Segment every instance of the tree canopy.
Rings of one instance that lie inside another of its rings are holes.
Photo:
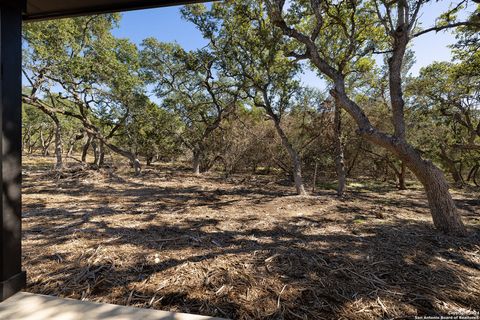
[[[478,185],[480,180],[479,25],[479,6],[463,0],[438,17],[434,26],[419,26],[419,19],[427,1],[420,0],[316,1],[253,0],[241,1],[228,0],[207,6],[199,4],[185,6],[181,10],[182,17],[197,28],[209,43],[203,48],[187,50],[178,44],[146,38],[139,47],[129,40],[115,37],[112,32],[122,19],[118,14],[83,17],[26,24],[24,32],[24,77],[28,80],[23,92],[24,112],[24,152],[34,152],[37,148],[47,155],[54,145],[56,170],[64,168],[64,159],[81,153],[80,162],[86,163],[91,149],[94,156],[93,167],[107,166],[105,155],[110,153],[125,158],[140,176],[143,162],[150,166],[156,161],[187,161],[195,174],[216,170],[223,171],[226,177],[238,172],[265,173],[281,176],[294,185],[296,194],[307,195],[307,185],[317,186],[317,177],[338,179],[338,196],[344,195],[346,179],[384,179],[393,181],[401,189],[408,188],[406,180],[414,179],[424,187],[435,226],[447,234],[465,234],[465,229],[449,191],[450,180],[457,187]],[[453,31],[458,41],[452,46],[453,58],[451,62],[435,62],[423,68],[418,76],[411,74],[410,69],[415,60],[411,40],[427,33]],[[307,87],[302,81],[302,73],[307,69],[314,70],[318,76],[319,88]]]

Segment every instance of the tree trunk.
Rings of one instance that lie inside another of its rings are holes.
[[[464,181],[462,176],[460,172],[457,168],[454,159],[450,158],[447,153],[444,147],[441,147],[440,158],[446,169],[451,175],[454,181],[455,186],[458,188],[462,188]]]
[[[94,147],[95,153],[95,162],[94,162],[97,167],[102,167],[104,164],[105,151],[104,144],[105,143],[100,140],[97,142],[99,143],[94,145],[92,142],[92,146]]]
[[[71,141],[73,140],[69,141],[67,154],[67,158],[71,157],[72,155],[75,143],[75,141]]]
[[[25,134],[22,141],[22,153],[27,149],[28,151],[31,139],[31,126],[27,127]]]
[[[293,176],[297,195],[307,195],[303,182],[300,157],[289,141],[286,135],[280,125],[279,119],[278,121],[277,117],[273,118],[276,130],[280,137],[283,145],[287,150],[290,156],[293,166]]]
[[[37,149],[36,147],[39,141],[40,141],[40,137],[37,137],[36,139],[31,142],[30,143],[29,150],[29,154],[33,154],[36,150]]]
[[[342,131],[341,126],[341,111],[340,107],[335,102],[334,109],[334,128],[335,144],[334,142],[335,148],[335,160],[337,177],[338,181],[337,194],[340,198],[344,195],[346,182],[346,177],[344,157],[344,153],[342,139],[341,135]]]
[[[425,188],[433,219],[434,225],[439,229],[448,234],[458,234],[462,235],[466,233],[465,228],[458,213],[453,200],[449,192],[448,184],[442,172],[431,163],[426,163],[424,166],[425,172],[429,172],[424,177],[424,182],[423,183]]]
[[[103,142],[101,141],[100,140],[99,149],[100,152],[99,157],[99,161],[98,165],[101,167],[104,166],[105,162],[105,147]]]
[[[33,152],[34,143],[32,143],[31,139],[29,139],[28,144],[28,154],[30,154],[30,156]]]
[[[135,175],[140,175],[141,171],[141,164],[136,154],[126,150],[124,150],[114,145],[107,142],[103,137],[99,136],[98,138],[104,143],[104,145],[114,152],[128,159],[133,167],[135,171]]]
[[[318,167],[318,163],[317,161],[315,162],[314,173],[313,180],[312,193],[315,193],[316,191],[317,177]]]
[[[80,134],[76,134],[74,138],[69,142],[69,147],[67,155],[67,157],[71,157],[71,156],[73,152],[74,147],[77,141],[83,139],[84,135],[83,133],[78,133]]]
[[[398,175],[399,186],[399,190],[404,190],[408,189],[406,187],[405,179],[406,171],[406,166],[404,162],[402,160],[401,164],[401,168]]]
[[[404,107],[401,72],[405,52],[409,41],[412,24],[408,21],[409,13],[409,7],[402,1],[397,2],[398,14],[395,30],[391,35],[393,39],[392,53],[388,61],[389,69],[389,76],[390,96],[394,129],[394,136],[385,134],[374,127],[360,106],[348,97],[345,90],[345,75],[330,65],[328,61],[322,58],[314,39],[291,27],[283,19],[282,12],[284,1],[275,1],[275,5],[269,5],[271,19],[283,32],[287,36],[295,39],[305,45],[308,58],[312,64],[316,66],[318,70],[331,79],[334,83],[335,87],[332,93],[337,103],[350,114],[357,124],[359,134],[369,141],[385,148],[395,154],[400,160],[405,161],[407,167],[411,170],[424,186],[427,195],[434,224],[440,230],[447,234],[464,235],[466,231],[448,189],[448,184],[442,172],[432,163],[423,159],[418,151],[406,142],[405,135]]]
[[[388,161],[389,163],[388,157],[385,161],[384,172],[384,176],[382,181],[388,183],[389,179],[389,165]],[[379,165],[381,164],[380,162]],[[380,170],[380,167],[379,168]]]
[[[141,171],[141,166],[140,162],[136,156],[135,156],[133,160],[133,168],[134,166],[135,175],[140,175]]]
[[[45,139],[43,132],[43,130],[41,130],[40,133],[40,138],[42,149],[42,155],[44,156],[48,156],[48,146]]]
[[[193,172],[195,175],[199,175],[201,174],[200,169],[201,155],[201,151],[198,149],[197,149],[193,151],[192,168]]]
[[[49,156],[50,154],[49,150],[51,142],[52,142],[53,135],[49,136],[48,136],[46,140],[45,137],[42,141],[42,150],[43,156]]]
[[[94,153],[94,159],[93,164],[96,166],[98,166],[99,156],[99,152],[98,145],[96,139],[94,139],[91,141],[91,145]]]
[[[146,164],[147,166],[151,166],[153,162],[154,157],[152,156],[147,156],[146,159]]]
[[[388,150],[397,156],[412,171],[422,184],[426,192],[427,197],[433,221],[436,228],[447,234],[458,235],[466,235],[466,230],[449,191],[448,184],[442,172],[431,162],[422,158],[420,152],[414,148],[404,140],[382,133],[372,126],[368,119],[359,106],[346,95],[343,81],[335,84],[335,89],[332,93],[337,101],[355,120],[358,126],[358,132],[367,140]]]
[[[390,161],[388,154],[387,153],[385,160],[387,165],[386,166],[387,171],[389,166],[394,172],[395,176],[398,181],[398,185],[397,185],[399,190],[406,190],[405,180],[406,170],[406,166],[404,162],[402,160],[400,163],[400,169],[397,168],[394,162]],[[388,177],[388,175],[385,176]]]
[[[476,187],[480,186],[480,185],[477,181],[477,177],[476,179],[477,174],[480,170],[480,164],[475,164],[470,171],[468,175],[467,180],[468,181],[472,180]]]
[[[56,159],[55,170],[59,170],[63,169],[63,159],[62,155],[63,151],[62,141],[61,130],[61,125],[57,118],[54,120],[55,126],[55,153]]]
[[[36,129],[33,133],[30,127],[28,130],[28,132],[26,146],[28,154],[32,154],[33,153],[36,142],[39,139],[35,140],[33,139],[33,135],[36,133]]]
[[[361,147],[361,142],[360,142],[358,147],[353,158],[348,166],[348,169],[346,171],[346,176],[350,176],[350,175],[354,168],[357,160],[360,153]]]
[[[92,136],[89,134],[88,133],[87,139],[85,143],[82,148],[82,152],[81,161],[84,163],[86,163],[86,159],[88,154],[88,150],[92,141]]]
[[[404,141],[400,141],[393,138],[388,144],[378,143],[385,147],[398,156],[415,175],[424,187],[428,201],[434,225],[438,229],[447,234],[458,235],[465,235],[466,231],[451,195],[449,191],[449,186],[442,171],[430,161],[423,159],[418,151]],[[376,137],[374,139],[372,135],[365,135],[372,142],[379,142]]]

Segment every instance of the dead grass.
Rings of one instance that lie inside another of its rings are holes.
[[[23,193],[23,256],[29,279],[28,292],[165,310],[188,312],[237,319],[376,319],[480,311],[480,203],[478,191],[455,192],[454,196],[471,234],[464,238],[445,237],[433,230],[427,205],[421,190],[358,190],[339,200],[329,190],[307,197],[293,196],[291,187],[269,182],[272,178],[259,176],[251,179],[236,176],[226,181],[212,173],[199,178],[178,167],[164,166],[148,170],[139,178],[109,170],[89,171],[73,169],[61,175],[48,173],[43,158],[28,158],[25,163]]]

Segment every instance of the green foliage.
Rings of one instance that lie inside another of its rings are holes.
[[[227,1],[226,3],[214,3],[211,10],[199,9],[202,5],[196,5],[188,6],[182,11],[185,18],[194,23],[205,37],[209,38],[211,49],[219,61],[225,73],[237,81],[242,87],[252,104],[269,108],[279,117],[291,107],[291,98],[299,89],[299,83],[297,77],[300,70],[298,65],[291,62],[286,53],[290,50],[281,33],[272,27],[262,2],[256,1]]]
[[[430,157],[440,162],[448,171],[453,169],[448,167],[450,159],[461,170],[459,164],[469,168],[477,163],[479,159],[480,141],[480,78],[477,74],[472,76],[463,62],[455,64],[455,63],[442,62],[433,64],[422,69],[418,78],[413,80],[407,89],[413,106],[412,115],[415,119],[416,127],[412,137],[416,144],[429,153]]]
[[[24,150],[42,148],[40,140],[46,140],[54,131],[54,123],[39,103],[57,116],[61,126],[64,143],[85,142],[88,134],[138,156],[168,160],[198,155],[204,170],[216,166],[228,174],[243,171],[257,172],[261,168],[269,172],[291,173],[291,161],[277,130],[283,131],[289,143],[299,154],[307,176],[311,176],[316,165],[325,180],[334,176],[333,108],[324,102],[328,97],[326,92],[302,86],[299,80],[302,68],[314,66],[299,62],[305,59],[306,48],[297,41],[292,41],[273,25],[267,7],[271,1],[229,0],[208,5],[196,4],[183,7],[181,12],[184,19],[195,25],[209,43],[202,49],[187,51],[176,43],[164,43],[152,38],[145,39],[139,48],[128,40],[114,37],[111,31],[121,22],[118,14],[29,23],[24,27],[24,72],[31,85],[23,91],[27,102],[23,107]],[[479,161],[480,108],[479,89],[480,52],[478,26],[462,25],[456,31],[457,43],[453,46],[455,62],[435,63],[423,69],[417,78],[408,73],[415,60],[414,52],[407,49],[403,59],[401,75],[406,100],[405,113],[408,140],[434,161],[450,171],[452,162],[464,177]],[[387,22],[380,19],[375,1],[322,1],[314,8],[311,0],[290,1],[284,16],[287,24],[312,38],[320,58],[343,75],[347,93],[362,109],[375,127],[385,133],[393,133],[388,75],[388,60],[394,41]],[[392,167],[399,168],[401,164],[383,149],[366,143],[356,132],[357,125],[351,118],[342,117],[342,131],[347,169],[352,176],[394,177]],[[456,22],[465,8],[459,6],[440,16],[435,27],[443,27]],[[474,23],[478,17],[478,5],[469,19]],[[374,52],[386,51],[383,59],[375,59]],[[155,103],[147,96],[153,91],[156,96]],[[392,3],[389,8],[395,13],[398,3]]]
[[[135,154],[144,156],[148,159],[158,158],[166,160],[173,159],[179,155],[181,151],[176,133],[182,125],[177,116],[151,102],[147,102],[146,104],[133,110],[125,124],[119,132],[117,139],[120,145],[128,146],[133,150]]]
[[[462,71],[464,74],[468,74],[472,76],[478,76],[478,70],[480,70],[480,4],[477,4],[475,9],[470,16],[469,21],[475,25],[468,25],[460,27],[456,30],[455,34],[457,41],[452,47],[454,59],[462,63]]]
[[[154,90],[161,102],[163,108],[175,114],[181,121],[181,125],[172,129],[182,143],[194,153],[194,158],[200,158],[205,168],[205,162],[213,161],[209,156],[207,141],[211,138],[212,133],[220,128],[221,122],[231,114],[239,102],[240,90],[238,84],[224,72],[211,50],[203,49],[187,52],[177,44],[161,43],[154,39],[146,39],[143,43],[143,49],[141,53],[144,79],[155,86]],[[212,155],[213,160],[217,155]]]

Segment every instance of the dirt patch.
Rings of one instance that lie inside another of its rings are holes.
[[[370,319],[471,312],[480,306],[480,200],[477,191],[455,192],[454,196],[469,229],[469,236],[464,238],[445,237],[433,229],[426,201],[421,190],[356,190],[343,199],[336,199],[332,191],[320,191],[309,197],[294,197],[292,187],[274,183],[271,177],[260,176],[251,178],[236,176],[226,181],[214,174],[197,177],[170,165],[148,170],[139,178],[106,170],[66,174],[57,178],[45,173],[45,167],[29,163],[27,158],[24,173],[23,196],[23,257],[28,276],[28,291],[78,299],[241,319]]]

